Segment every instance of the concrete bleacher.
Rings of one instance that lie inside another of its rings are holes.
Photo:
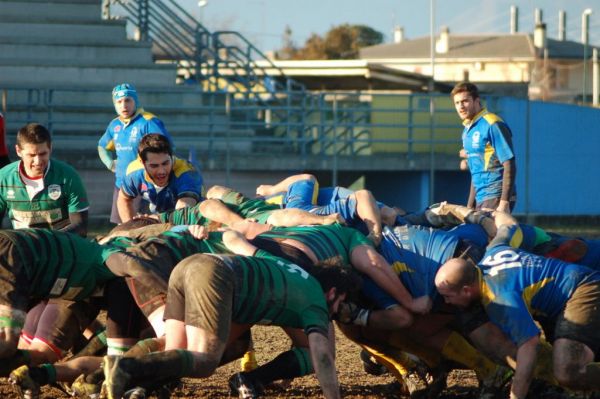
[[[79,150],[78,155],[95,152],[95,143],[115,114],[111,102],[110,91],[115,84],[129,82],[136,86],[143,107],[161,118],[173,136],[186,145],[179,146],[182,151],[191,146],[200,150],[209,126],[219,134],[230,130],[229,116],[225,112],[225,94],[203,93],[200,86],[176,86],[177,66],[173,63],[154,63],[151,42],[128,40],[125,20],[104,20],[101,16],[101,0],[0,0],[0,90],[4,90],[7,106],[7,129],[9,136],[27,121],[36,121],[49,125],[57,143],[63,145],[66,151]],[[251,147],[250,142],[238,141],[232,150],[245,151]],[[236,135],[252,137],[253,131],[240,129]]]
[[[35,121],[50,127],[53,135],[53,151],[55,157],[68,161],[79,169],[92,201],[91,215],[106,215],[110,207],[113,176],[99,161],[96,146],[108,123],[116,116],[111,102],[111,90],[116,84],[126,82],[134,84],[138,91],[141,104],[146,110],[159,116],[175,139],[178,155],[185,156],[194,151],[200,161],[209,151],[231,151],[244,154],[251,149],[251,138],[255,132],[249,129],[233,129],[225,105],[226,99],[224,93],[204,93],[200,86],[176,85],[177,67],[174,63],[154,63],[151,42],[131,40],[127,37],[126,21],[117,19],[103,20],[101,12],[102,0],[0,0],[0,92],[3,102],[7,127],[7,141],[12,152],[16,131],[25,123]],[[216,141],[209,147],[207,139],[221,135],[233,136],[237,139],[227,143]]]

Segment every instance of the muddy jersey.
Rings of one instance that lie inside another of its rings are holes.
[[[330,225],[318,226],[276,227],[269,231],[258,235],[261,237],[281,240],[286,239],[292,239],[303,243],[312,250],[320,262],[331,262],[342,265],[350,265],[350,255],[354,248],[361,245],[366,245],[373,246],[369,239],[355,229],[335,224]]]
[[[30,198],[26,185],[21,178],[19,170],[21,161],[13,162],[0,170],[0,218],[7,212],[14,229],[29,228],[46,228],[57,230],[67,227],[70,223],[69,214],[87,210],[89,205],[85,188],[78,173],[68,164],[52,159],[49,163],[47,171],[43,178],[43,189]]]
[[[231,253],[224,244],[222,240],[222,232],[212,232],[207,239],[200,240],[195,238],[187,231],[179,232],[167,231],[155,237],[143,241],[131,247],[127,251],[138,253],[144,253],[145,248],[152,246],[160,246],[167,250],[172,260],[176,263],[191,255],[199,253]]]
[[[600,274],[587,267],[535,255],[514,247],[521,243],[521,230],[517,225],[509,227],[504,226],[499,229],[496,238],[490,243],[482,261],[478,264],[481,275],[481,284],[482,302],[491,320],[496,324],[518,345],[539,334],[540,330],[533,319],[552,320],[560,313],[576,288],[582,284],[600,281]]]
[[[241,324],[259,324],[285,326],[304,329],[307,334],[315,331],[327,334],[329,323],[329,314],[323,291],[318,281],[298,266],[286,260],[274,256],[262,250],[258,250],[255,256],[239,256],[213,255],[223,260],[235,273],[235,291],[233,304],[232,321]]]
[[[10,245],[17,251],[19,260],[13,265],[6,264],[2,266],[19,280],[23,277],[30,297],[41,299],[52,297],[57,297],[75,301],[84,299],[93,293],[96,287],[116,277],[104,264],[105,260],[113,253],[118,252],[118,248],[110,246],[103,246],[74,234],[43,229],[0,230],[0,238],[3,250]]]

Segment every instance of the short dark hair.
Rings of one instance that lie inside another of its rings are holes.
[[[452,91],[451,92],[451,98],[454,98],[455,95],[463,92],[467,92],[474,99],[480,98],[479,97],[479,91],[476,85],[472,83],[468,82],[461,82],[457,84],[456,84]]]
[[[338,295],[344,294],[353,299],[362,288],[362,281],[356,272],[352,271],[349,265],[345,266],[333,266],[315,265],[310,269],[310,273],[321,285],[323,292],[326,292],[335,287]]]
[[[47,143],[50,148],[51,144],[51,137],[50,133],[47,128],[40,124],[36,123],[29,123],[18,130],[16,141],[17,145],[21,148],[26,144],[40,144]]]
[[[138,154],[143,161],[147,161],[147,153],[166,153],[172,156],[172,149],[169,141],[164,135],[157,133],[152,133],[144,136],[141,138],[138,148]]]

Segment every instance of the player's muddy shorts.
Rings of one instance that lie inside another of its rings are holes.
[[[559,338],[566,338],[586,344],[597,356],[599,354],[600,346],[600,282],[591,282],[577,287],[563,309],[562,313],[558,315],[556,320],[552,342]]]
[[[25,325],[23,329],[22,333],[27,340],[31,340],[36,339],[43,342],[47,345],[61,358],[64,356],[65,352],[74,347],[79,343],[82,333],[85,329],[99,314],[101,307],[101,300],[89,299],[76,302],[60,299],[54,299],[42,302],[37,305],[28,312]]]
[[[171,319],[181,321],[188,325],[203,329],[216,335],[221,341],[226,342],[229,336],[231,323],[235,284],[235,275],[232,269],[219,258],[205,254],[196,254],[185,259],[176,266],[171,275],[164,318],[166,320]]]
[[[165,283],[160,287],[156,284],[154,279],[146,278],[143,274],[135,278],[127,277],[126,282],[137,305],[142,311],[144,315],[148,316],[155,310],[165,304],[166,290],[168,279],[176,263],[171,252],[161,244],[150,241],[146,241],[127,249],[126,253],[112,254],[106,265],[112,266],[116,262],[122,263],[124,270],[128,270],[144,268],[153,272],[153,277],[157,277]]]
[[[28,291],[30,284],[25,274],[25,270],[22,261],[23,257],[18,250],[17,246],[5,236],[0,236],[0,305],[4,305],[24,311],[27,311],[30,296]]]

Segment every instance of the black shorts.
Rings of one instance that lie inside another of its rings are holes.
[[[90,299],[76,302],[60,299],[52,299],[41,303],[32,308],[28,313],[23,333],[27,338],[40,340],[50,347],[59,357],[63,357],[66,352],[74,347],[81,339],[81,334],[85,329],[98,315],[101,309],[100,302],[94,299]]]

